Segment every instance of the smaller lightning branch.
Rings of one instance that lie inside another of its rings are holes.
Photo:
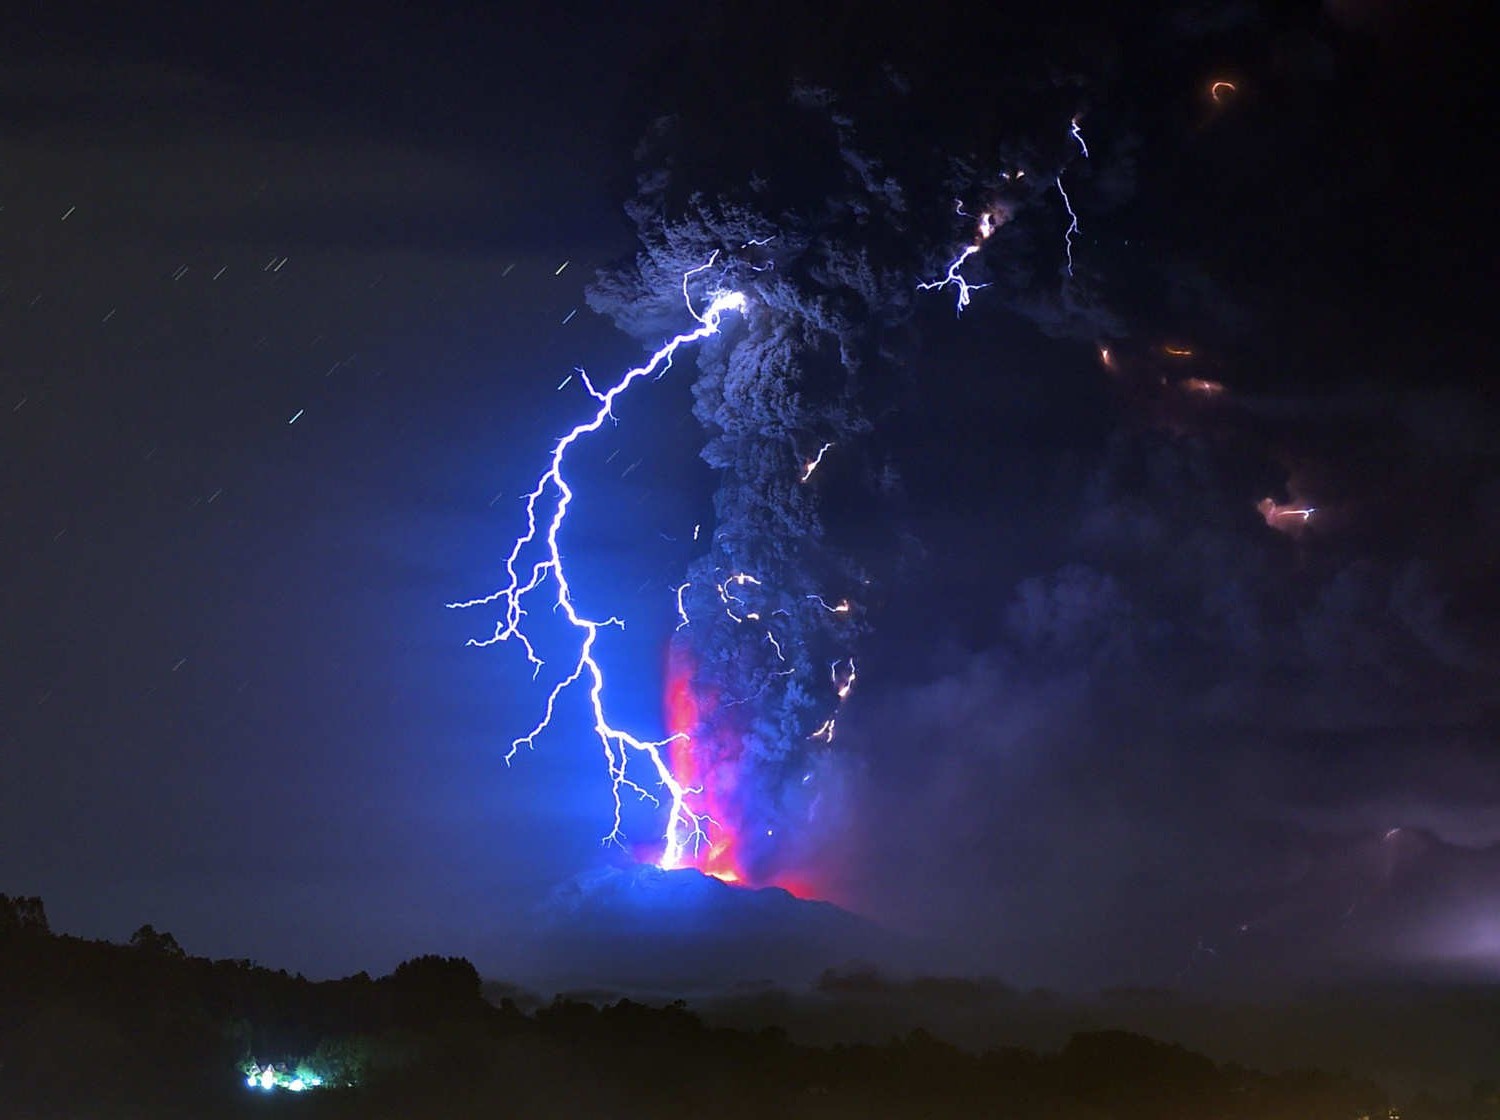
[[[857,678],[857,673],[854,660],[851,656],[847,662],[847,670],[841,674],[839,667],[841,662],[837,661],[833,662],[830,668],[831,680],[835,687],[837,696],[840,701],[847,699]]]
[[[1055,184],[1064,202],[1065,207],[1070,218],[1070,224],[1065,232],[1065,243],[1068,275],[1072,278],[1074,270],[1072,248],[1072,238],[1080,232],[1079,222],[1063,184],[1059,173],[1055,178]]]
[[[1071,121],[1070,130],[1070,134],[1078,144],[1084,158],[1089,158],[1089,151],[1085,140],[1081,132],[1080,127],[1079,116],[1075,115]]]
[[[834,446],[830,441],[823,444],[814,458],[806,462],[800,480],[803,484],[807,482],[820,465],[825,455]]]
[[[937,280],[918,282],[918,290],[926,291],[953,286],[957,288],[956,305],[956,314],[961,315],[963,310],[969,305],[973,292],[984,289],[989,284],[970,284],[960,271],[968,259],[980,250],[986,240],[995,232],[1004,216],[1002,212],[999,218],[992,212],[986,211],[979,216],[975,239],[961,251],[959,255],[950,262],[943,277]],[[962,199],[955,199],[956,213],[960,216],[971,217],[964,209]]]
[[[982,284],[970,284],[962,275],[961,268],[970,256],[979,251],[980,245],[974,244],[965,247],[961,254],[950,263],[943,278],[939,280],[920,282],[917,289],[924,291],[943,288],[952,285],[957,285],[956,314],[960,315],[971,301],[973,291],[980,290],[988,285]]]
[[[830,743],[834,740],[836,719],[831,717],[809,735],[809,739]]]
[[[825,610],[831,613],[848,613],[852,608],[847,600],[841,600],[837,605],[831,605],[824,600],[821,596],[814,594],[810,594],[805,597],[810,601],[814,601]]]
[[[691,623],[686,611],[684,601],[684,594],[691,586],[691,582],[685,582],[675,589],[677,611],[680,621],[675,629],[680,631]]]
[[[762,583],[757,577],[741,572],[732,575],[723,582],[717,585],[721,601],[724,605],[726,614],[733,622],[741,623],[747,620],[755,621],[759,619],[759,613],[747,612],[743,615],[735,613],[735,607],[745,608],[745,601],[729,589],[731,585],[741,588],[748,586],[761,587]]]
[[[594,730],[605,757],[610,777],[614,808],[613,825],[604,842],[622,844],[622,787],[659,806],[662,801],[628,775],[630,760],[644,758],[670,802],[660,866],[670,868],[681,865],[686,847],[703,843],[712,818],[689,807],[688,798],[702,791],[684,786],[674,775],[663,749],[688,738],[684,732],[656,741],[642,739],[611,724],[604,708],[605,672],[594,652],[601,628],[625,625],[617,616],[599,620],[578,614],[565,570],[559,536],[575,494],[563,474],[566,454],[580,440],[614,419],[613,404],[635,381],[665,373],[678,349],[718,334],[726,312],[745,312],[746,298],[741,292],[718,290],[710,292],[710,303],[701,314],[693,307],[688,280],[713,265],[717,252],[705,264],[683,275],[683,298],[698,328],[676,336],[655,352],[646,363],[628,371],[610,389],[599,392],[580,369],[576,371],[598,407],[591,418],[576,425],[554,445],[547,467],[525,499],[526,529],[514,542],[504,565],[506,582],[499,590],[479,599],[447,604],[453,610],[496,604],[504,609],[490,638],[469,640],[468,645],[483,647],[514,639],[521,644],[536,676],[544,664],[523,628],[526,597],[549,583],[555,588],[552,607],[579,635],[578,655],[569,672],[550,690],[541,717],[530,732],[515,739],[504,757],[508,765],[522,746],[531,747],[552,721],[561,694],[585,677]],[[526,568],[520,557],[529,546],[541,548],[541,557]],[[546,507],[539,522],[538,505]]]

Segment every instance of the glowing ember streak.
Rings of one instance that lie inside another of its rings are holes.
[[[805,464],[805,468],[800,480],[802,483],[806,483],[821,463],[825,455],[833,446],[832,442],[823,444],[814,458]]]
[[[1176,358],[1190,358],[1194,356],[1194,351],[1190,348],[1166,345],[1164,345],[1161,350],[1168,356]]]
[[[1222,104],[1226,96],[1231,95],[1237,92],[1237,86],[1232,82],[1225,80],[1216,80],[1209,86],[1209,93],[1212,100],[1217,104]]]
[[[757,587],[762,586],[761,581],[754,576],[744,573],[736,573],[717,586],[721,601],[725,606],[726,614],[733,622],[740,623],[748,620],[757,620],[759,616],[755,613],[748,613],[743,616],[737,615],[729,605],[732,603],[742,608],[745,604],[743,599],[728,590],[730,584],[740,587],[748,585]]]
[[[1284,530],[1290,525],[1299,526],[1308,522],[1317,511],[1317,507],[1301,507],[1283,506],[1268,496],[1257,504],[1257,508],[1268,525],[1273,528]]]
[[[1115,368],[1115,361],[1109,348],[1101,345],[1097,347],[1097,351],[1100,362],[1107,369],[1113,371]]]
[[[1060,174],[1055,179],[1055,184],[1064,202],[1065,207],[1070,218],[1070,224],[1065,232],[1065,244],[1068,276],[1073,276],[1074,270],[1072,248],[1072,238],[1080,232],[1079,222],[1070,200],[1063,186]]]
[[[833,662],[830,668],[831,679],[836,691],[837,696],[840,701],[847,699],[857,678],[857,673],[854,660],[851,656],[848,660],[847,673],[841,678],[839,671],[840,661]]]
[[[1190,378],[1181,382],[1182,387],[1187,391],[1196,395],[1211,397],[1221,395],[1225,392],[1225,387],[1221,382],[1197,378]]]
[[[632,756],[644,757],[670,802],[659,865],[665,868],[680,866],[689,843],[695,848],[707,840],[705,828],[713,818],[688,806],[688,798],[702,790],[678,781],[662,750],[686,742],[687,731],[678,731],[661,740],[646,740],[613,726],[606,715],[604,701],[605,675],[593,651],[602,627],[625,625],[616,617],[599,620],[583,617],[575,608],[558,538],[574,495],[562,472],[567,451],[582,437],[600,429],[612,417],[613,402],[636,381],[665,373],[679,348],[716,335],[727,311],[744,313],[747,299],[739,292],[714,290],[708,307],[701,314],[694,309],[688,289],[689,278],[713,266],[717,252],[705,264],[683,275],[683,295],[689,312],[699,327],[674,337],[654,353],[646,363],[626,372],[610,389],[599,393],[584,376],[583,382],[600,405],[591,418],[575,426],[555,444],[548,465],[525,500],[527,527],[514,543],[504,565],[506,584],[483,598],[447,604],[456,610],[494,604],[504,606],[491,637],[466,643],[481,648],[513,639],[520,642],[536,676],[544,664],[522,627],[525,597],[550,581],[555,587],[554,607],[581,636],[577,659],[569,672],[549,692],[542,717],[530,732],[514,740],[504,758],[509,765],[522,745],[532,748],[537,737],[550,725],[561,693],[586,676],[595,732],[608,765],[614,809],[613,824],[603,841],[623,845],[621,787],[658,806],[662,801],[627,775]],[[540,546],[543,555],[526,570],[520,566],[522,552],[529,546]],[[538,503],[551,496],[541,530],[538,525]]]

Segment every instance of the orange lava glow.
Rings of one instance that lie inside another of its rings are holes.
[[[805,900],[827,899],[826,893],[815,887],[809,880],[793,874],[777,874],[768,885],[782,889],[797,898]]]
[[[675,867],[692,867],[723,882],[748,888],[777,887],[803,900],[829,898],[808,868],[778,868],[762,875],[752,874],[746,856],[735,757],[738,751],[717,749],[736,745],[703,741],[705,717],[711,716],[717,699],[694,687],[695,664],[690,651],[672,647],[667,658],[664,712],[668,733],[689,736],[670,745],[669,761],[674,776],[685,788],[698,790],[687,799],[694,812],[708,815],[714,822],[703,825],[707,838],[695,848],[690,842]]]
[[[665,697],[665,713],[668,733],[689,736],[671,743],[670,761],[673,774],[684,787],[703,791],[690,797],[690,803],[697,812],[706,813],[714,822],[705,825],[708,839],[696,846],[688,845],[678,866],[690,866],[727,883],[742,883],[746,875],[736,856],[737,836],[733,808],[718,795],[724,788],[723,776],[712,772],[710,754],[696,738],[700,729],[699,704],[692,685],[693,665],[690,654],[680,649],[674,649],[669,653]]]

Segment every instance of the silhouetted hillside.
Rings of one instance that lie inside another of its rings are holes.
[[[189,956],[169,934],[144,925],[125,946],[52,934],[39,900],[0,898],[0,1105],[9,1117],[185,1117],[283,1114],[320,1117],[669,1116],[697,1117],[996,1116],[1058,1120],[1153,1120],[1174,1116],[1248,1120],[1354,1120],[1386,1116],[1386,1094],[1373,1083],[1317,1072],[1270,1076],[1216,1062],[1177,1046],[1118,1030],[1080,1033],[1051,1055],[1016,1048],[968,1053],[918,1029],[879,1045],[811,1047],[791,1043],[783,1031],[711,1028],[679,1002],[657,1008],[626,1000],[602,1007],[560,999],[527,1015],[508,1000],[496,1006],[483,1000],[478,972],[464,959],[428,956],[405,962],[390,975],[315,983],[245,961],[213,961]],[[1408,1113],[1408,1120],[1495,1120],[1495,1101],[1482,1086],[1470,1100]]]
[[[573,877],[556,886],[534,915],[534,945],[527,946],[508,941],[494,949],[495,960],[515,962],[519,954],[527,958],[525,980],[546,990],[607,989],[633,994],[718,991],[743,982],[804,983],[830,964],[860,959],[911,968],[920,964],[918,945],[829,902],[799,899],[782,889],[733,887],[693,869],[666,871],[647,865],[602,867]]]

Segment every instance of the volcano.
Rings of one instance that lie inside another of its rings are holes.
[[[544,990],[599,990],[641,995],[667,992],[674,996],[711,993],[761,984],[803,987],[825,970],[857,961],[897,970],[909,969],[923,956],[919,944],[831,903],[798,898],[777,886],[755,889],[731,885],[691,868],[666,871],[644,863],[597,868],[571,877],[554,888],[534,914],[535,939],[525,950],[527,981]]]

